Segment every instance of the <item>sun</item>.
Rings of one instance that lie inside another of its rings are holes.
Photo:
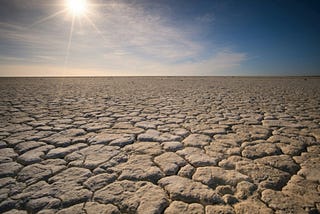
[[[88,5],[87,0],[67,0],[67,7],[70,12],[75,16],[80,16],[85,14],[87,10]]]

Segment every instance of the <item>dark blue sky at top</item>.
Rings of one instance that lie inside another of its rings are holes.
[[[261,1],[250,0],[244,1],[182,1],[184,0],[172,1],[169,0],[165,2],[174,2],[174,11],[179,11],[176,15],[178,20],[183,21],[195,16],[206,13],[212,13],[214,21],[211,26],[203,36],[203,40],[210,40],[217,41],[223,45],[231,46],[237,50],[251,53],[245,67],[253,72],[257,72],[275,74],[279,72],[284,72],[290,74],[316,74],[320,75],[320,1],[277,0]]]
[[[194,55],[177,59],[175,63],[190,61],[204,60],[223,50],[234,53],[245,53],[245,57],[234,69],[230,74],[247,75],[320,75],[320,1],[276,0],[248,0],[244,1],[228,0],[223,1],[207,0],[139,0],[131,1],[127,0],[122,2],[140,6],[149,14],[163,15],[166,25],[189,33],[189,39],[196,44],[201,44],[205,51]],[[48,7],[50,1],[43,1],[45,6],[34,8],[17,7],[16,0],[0,0],[0,23],[8,23],[22,26],[26,26],[38,19],[51,13],[55,12],[56,6]],[[5,59],[15,56],[22,57],[28,53],[29,49],[24,50],[13,41],[4,37],[0,37],[0,57],[2,56],[1,64],[13,64],[14,62]],[[104,3],[108,1],[96,0],[96,2]],[[67,28],[62,30],[68,32]]]

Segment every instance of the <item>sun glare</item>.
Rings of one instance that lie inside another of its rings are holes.
[[[87,0],[67,0],[67,6],[69,10],[74,16],[78,16],[82,15],[86,12],[87,8]]]
[[[73,39],[73,33],[76,26],[76,21],[78,18],[81,19],[83,18],[88,21],[88,22],[94,29],[97,33],[101,35],[102,39],[105,40],[103,35],[98,27],[95,23],[90,16],[93,12],[91,9],[93,5],[97,5],[91,3],[90,0],[62,0],[63,2],[61,5],[62,9],[39,20],[38,20],[29,26],[31,27],[35,27],[34,26],[42,24],[47,21],[52,19],[62,14],[67,14],[72,16],[68,17],[71,18],[71,24],[70,29],[67,46],[66,48],[65,63],[65,67],[67,66]],[[98,5],[102,6],[105,4],[100,4]]]

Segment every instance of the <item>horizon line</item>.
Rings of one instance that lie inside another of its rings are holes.
[[[300,78],[306,77],[311,78],[320,78],[320,75],[184,75],[186,76],[180,75],[127,75],[91,75],[93,76],[87,75],[70,75],[62,76],[64,75],[50,76],[27,75],[25,76],[0,76],[0,78],[108,78],[112,77],[123,78],[147,77],[184,77],[186,78],[191,77],[189,78],[196,77],[228,77],[232,78],[237,77],[244,77],[251,78],[249,77],[256,78],[254,77],[265,78]]]

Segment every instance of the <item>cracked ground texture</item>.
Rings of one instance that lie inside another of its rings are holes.
[[[181,77],[158,77],[110,78],[0,78],[0,212],[16,214],[33,213],[45,214],[84,213],[140,213],[149,214],[166,213],[320,213],[320,78],[299,78]]]

